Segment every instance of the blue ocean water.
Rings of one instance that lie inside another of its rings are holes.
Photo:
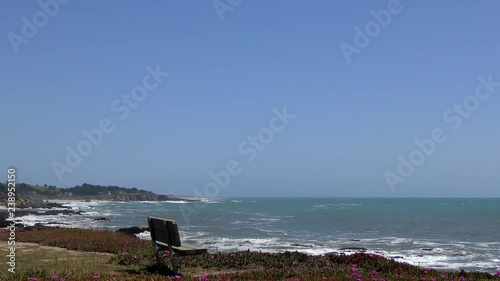
[[[61,221],[61,226],[116,229],[133,226],[147,226],[146,216],[153,216],[176,219],[184,242],[206,247],[213,251],[250,250],[273,251],[300,251],[312,254],[323,254],[329,252],[351,253],[355,251],[347,248],[365,248],[367,252],[379,254],[412,264],[440,269],[451,269],[480,270],[494,273],[500,269],[500,199],[324,199],[302,198],[231,198],[227,199],[212,199],[201,202],[73,202],[67,205],[86,212],[85,216],[27,216],[22,219],[29,224],[47,221]],[[94,221],[96,217],[110,218],[109,222]]]

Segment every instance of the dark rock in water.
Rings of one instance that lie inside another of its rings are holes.
[[[349,241],[358,242],[361,240],[357,239],[352,239]]]
[[[360,251],[364,252],[368,250],[366,248],[358,247],[344,247],[346,248],[341,248],[338,250],[347,250]]]
[[[25,225],[21,223],[15,223],[16,230],[17,229],[21,229],[25,228]]]
[[[145,231],[149,231],[149,228],[129,227],[127,228],[122,228],[117,230],[117,232],[124,233],[124,234],[133,235],[141,233]]]
[[[73,214],[81,215],[85,213],[81,211],[76,211],[76,212],[72,210],[49,210],[43,213],[33,213],[33,215],[60,215],[58,214],[67,215],[75,215]]]
[[[61,225],[69,225],[69,223],[57,222],[47,222],[49,223],[45,223],[45,225],[52,225],[56,224]]]
[[[102,217],[100,218],[96,218],[93,220],[98,221],[111,221],[109,219]]]
[[[400,259],[405,257],[402,256],[393,256],[390,258],[395,259]]]
[[[57,203],[46,203],[45,207],[48,208],[58,208],[71,209],[71,207],[65,206],[61,205],[63,204]]]
[[[424,248],[422,250],[427,251],[431,251],[434,249],[432,248]]]
[[[291,246],[298,247],[312,248],[313,247],[312,245],[308,245],[295,243],[293,244],[291,244]]]
[[[337,255],[340,253],[336,252],[329,252],[324,254],[325,256],[332,255]]]

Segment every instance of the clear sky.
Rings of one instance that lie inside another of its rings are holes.
[[[477,77],[500,82],[500,22],[498,1],[378,1],[222,1],[213,3],[209,1],[43,1],[47,3],[46,13],[37,1],[3,1],[0,5],[0,91],[2,108],[0,112],[0,167],[6,180],[8,167],[16,167],[19,181],[36,184],[52,184],[63,187],[86,183],[144,188],[158,193],[175,194],[223,196],[312,196],[316,197],[467,196],[500,197],[500,87],[497,82],[481,83]],[[209,172],[225,171],[228,164],[232,165],[229,185],[213,187]],[[432,138],[434,129],[438,131],[434,142],[414,153],[419,147],[414,141]],[[82,132],[101,127],[102,138],[96,133],[93,145]],[[147,95],[131,101],[131,92],[143,89],[143,80],[147,82]],[[294,118],[283,121],[275,116],[285,108]],[[76,154],[79,143],[83,153],[67,161],[68,147]],[[415,166],[398,169],[412,153]],[[253,145],[248,136],[258,136]],[[466,100],[467,108],[457,109]]]

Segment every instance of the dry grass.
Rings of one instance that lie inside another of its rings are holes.
[[[54,247],[42,246],[35,243],[24,243],[16,242],[16,267],[15,271],[17,276],[28,276],[37,273],[45,273],[48,277],[56,274],[68,277],[67,280],[76,280],[77,276],[88,275],[97,275],[110,274],[123,275],[126,270],[130,270],[131,266],[123,266],[112,264],[109,262],[113,254],[105,253],[81,252]],[[0,273],[0,280],[5,280],[12,279],[14,275],[6,270],[10,267],[4,262],[2,262],[2,269]],[[0,245],[0,256],[5,257],[6,262],[8,253],[9,254],[7,242],[1,240]]]

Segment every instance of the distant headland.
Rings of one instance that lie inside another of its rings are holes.
[[[197,198],[185,196],[167,195],[156,194],[150,191],[135,188],[128,188],[116,186],[110,186],[96,185],[85,183],[73,187],[65,188],[61,188],[51,185],[35,185],[23,183],[17,183],[15,187],[16,208],[36,208],[51,207],[49,201],[94,201],[96,200],[111,201],[198,201]],[[8,188],[6,183],[0,183],[0,206],[7,206]]]

